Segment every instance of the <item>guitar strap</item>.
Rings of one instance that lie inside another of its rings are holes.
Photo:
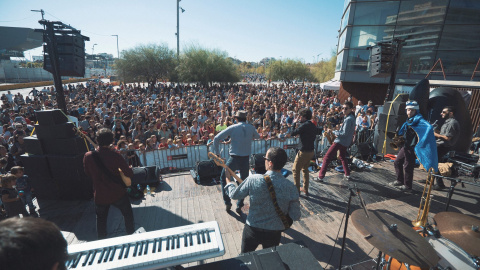
[[[92,156],[94,159],[96,163],[101,170],[107,177],[109,179],[113,182],[121,185],[124,187],[126,187],[125,183],[117,176],[114,175],[105,165],[101,159],[98,152],[96,151],[90,151],[92,152]]]

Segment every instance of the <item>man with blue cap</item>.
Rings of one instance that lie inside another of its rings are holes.
[[[396,181],[389,184],[403,191],[408,193],[412,191],[413,176],[416,157],[419,161],[428,172],[432,167],[434,172],[438,171],[438,163],[436,143],[433,128],[433,126],[425,120],[419,112],[419,104],[415,101],[411,100],[406,103],[406,111],[408,119],[402,126],[398,132],[398,135],[403,136],[405,140],[405,144],[400,150],[395,160],[394,165],[397,177]]]

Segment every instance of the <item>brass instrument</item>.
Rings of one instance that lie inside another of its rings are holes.
[[[412,225],[415,227],[425,227],[428,221],[428,215],[430,206],[431,198],[431,192],[433,185],[434,181],[434,177],[432,174],[434,173],[433,168],[429,168],[428,174],[423,193],[421,198],[419,210],[416,219],[412,221]]]
[[[323,133],[323,137],[327,139],[331,146],[332,144],[333,146],[334,141],[336,137],[331,130],[332,128],[332,126],[330,122],[328,122],[328,125],[327,123],[326,128],[327,130],[330,129],[330,131],[326,131]]]
[[[390,146],[393,150],[397,151],[402,147],[404,146],[405,142],[405,140],[403,136],[398,136],[396,133],[394,137],[392,140],[392,142],[390,142]]]

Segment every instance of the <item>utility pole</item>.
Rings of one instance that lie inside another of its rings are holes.
[[[180,9],[179,2],[182,0],[177,0],[177,34],[176,32],[177,38],[177,58],[179,58],[179,13]]]
[[[119,59],[119,50],[118,39],[118,35],[111,35],[116,37],[117,45],[117,59]]]

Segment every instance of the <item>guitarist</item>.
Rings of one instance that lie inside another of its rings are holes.
[[[246,221],[242,237],[241,252],[245,253],[253,251],[261,244],[263,249],[279,245],[281,238],[281,232],[285,230],[285,226],[274,205],[264,175],[258,174],[251,175],[242,182],[237,188],[232,180],[231,182],[229,173],[227,174],[225,190],[231,199],[243,200],[246,196],[250,196],[250,208]],[[288,158],[286,152],[282,148],[276,147],[272,147],[267,152],[264,158],[267,171],[265,175],[269,175],[273,187],[277,203],[284,215],[288,215],[293,220],[300,220],[300,209],[299,194],[296,186],[290,181],[283,176],[281,170],[286,163]]]
[[[107,235],[107,219],[110,206],[112,205],[119,209],[124,217],[127,235],[134,233],[134,220],[132,208],[124,185],[118,170],[120,168],[127,177],[133,177],[133,172],[126,162],[120,154],[110,149],[110,145],[114,142],[114,133],[109,129],[103,128],[98,131],[97,138],[99,148],[98,152],[92,151],[86,153],[83,160],[85,173],[92,179],[93,183],[95,208],[96,214],[96,222],[98,239],[104,239]],[[99,165],[100,161],[104,166]],[[105,172],[106,169],[110,172]]]
[[[213,143],[215,154],[219,155],[219,144],[229,136],[231,140],[229,151],[230,156],[225,164],[232,170],[240,170],[240,175],[242,180],[246,179],[249,174],[249,157],[251,154],[251,146],[254,139],[259,139],[260,137],[254,126],[246,123],[246,111],[238,110],[235,115],[236,124],[230,126],[215,136]],[[226,205],[226,212],[230,211],[232,205],[231,200],[226,194],[222,192],[225,205]],[[226,173],[224,168],[220,176],[222,191],[224,191],[226,183],[225,177]],[[237,203],[236,213],[241,214],[241,209],[244,204],[243,200],[239,200]]]

